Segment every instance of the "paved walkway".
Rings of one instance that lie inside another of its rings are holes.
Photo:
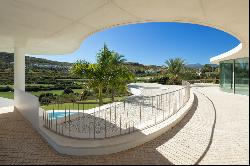
[[[0,97],[0,108],[3,107],[13,106],[14,105],[14,101],[11,99],[4,98]]]
[[[228,94],[220,91],[215,87],[199,87],[195,93],[195,104],[182,121],[171,130],[156,139],[135,148],[114,154],[99,156],[68,156],[59,154],[52,149],[41,137],[41,136],[34,131],[29,123],[23,119],[21,115],[17,112],[2,113],[0,112],[0,164],[249,164],[249,111],[248,107],[249,103],[249,97],[245,96]],[[212,102],[199,92],[206,94],[209,98],[213,100],[216,110],[215,112]]]
[[[216,109],[216,121],[212,143],[207,153],[203,159],[199,164],[236,164],[234,165],[243,164],[249,164],[249,96],[234,94],[220,91],[219,88],[213,87],[200,87],[196,89],[203,93],[210,98],[213,102]]]

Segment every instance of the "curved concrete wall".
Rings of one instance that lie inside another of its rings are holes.
[[[31,123],[33,127],[37,130],[39,129],[39,101],[37,97],[18,89],[15,89],[14,94],[14,108],[22,114],[25,118],[26,119]]]

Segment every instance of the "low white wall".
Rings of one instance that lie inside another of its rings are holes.
[[[190,97],[190,98],[184,107],[183,107],[175,114],[168,119],[154,126],[141,131],[140,131],[125,135],[116,137],[103,139],[99,140],[95,139],[86,140],[74,139],[61,136],[44,128],[42,125],[42,120],[40,116],[40,128],[41,134],[54,149],[60,153],[70,155],[101,155],[114,153],[132,148],[154,139],[161,135],[170,129],[183,119],[183,118],[188,112],[192,106],[194,99],[194,95],[192,91]]]
[[[19,111],[25,118],[26,119],[30,122],[35,129],[39,130],[39,101],[37,97],[30,94],[24,91],[17,89],[15,89],[14,94],[14,104],[15,110]]]

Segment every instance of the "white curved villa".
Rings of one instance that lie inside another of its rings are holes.
[[[89,163],[96,164],[134,164],[138,163],[167,164],[249,164],[249,107],[249,77],[240,75],[239,72],[249,72],[249,0],[243,0],[92,0],[0,0],[0,52],[14,52],[14,108],[4,106],[4,112],[0,104],[0,164],[40,163],[47,164],[53,163],[84,164]],[[130,100],[87,112],[76,110],[74,115],[55,119],[40,109],[37,97],[25,92],[25,54],[44,54],[53,55],[70,53],[78,49],[81,43],[90,35],[101,30],[117,26],[146,22],[178,22],[198,24],[212,27],[226,32],[237,38],[241,43],[236,47],[220,55],[211,55],[210,63],[220,64],[220,87],[190,87],[189,83],[184,81],[181,87],[162,86],[154,84],[130,84],[130,90],[135,96]],[[76,155],[74,159],[59,154]],[[26,120],[32,125],[27,127]],[[8,101],[0,98],[4,104]],[[30,149],[21,145],[30,145]],[[19,157],[16,153],[22,153]],[[90,157],[84,155],[95,155]]]

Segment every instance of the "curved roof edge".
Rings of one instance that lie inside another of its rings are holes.
[[[243,44],[241,42],[239,45],[228,51],[219,55],[215,56],[211,58],[210,57],[210,62],[214,64],[217,64],[222,61],[227,60],[239,58],[246,57],[250,56],[248,54],[242,53]]]

